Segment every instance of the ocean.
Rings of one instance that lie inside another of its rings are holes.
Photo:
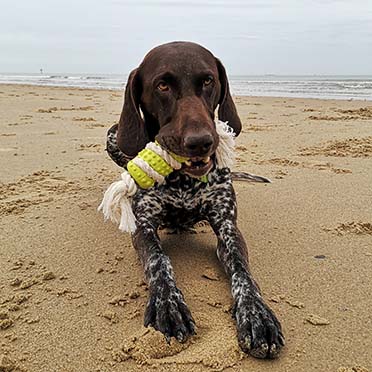
[[[372,76],[325,76],[300,76],[266,75],[258,76],[242,75],[238,76],[232,75],[229,77],[231,93],[235,95],[253,96],[294,97],[309,98],[332,99],[347,99],[372,100]],[[75,87],[82,88],[124,90],[127,75],[101,74],[63,74],[59,73],[53,74],[0,74],[0,84],[26,84],[48,86]]]

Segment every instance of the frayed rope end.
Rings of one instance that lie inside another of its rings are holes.
[[[102,201],[97,210],[103,212],[105,220],[110,220],[115,223],[119,223],[119,229],[123,232],[127,232],[134,233],[136,230],[136,222],[131,205],[131,197],[137,192],[137,188],[136,184],[128,172],[124,171],[121,175],[122,179],[111,184],[105,193]]]
[[[229,122],[223,122],[219,120],[216,123],[216,130],[219,137],[219,141],[218,146],[216,150],[216,154],[217,164],[218,168],[229,168],[231,169],[235,161],[235,134],[232,128],[226,124]]]

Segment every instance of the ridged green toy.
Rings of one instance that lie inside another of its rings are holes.
[[[141,150],[135,158],[128,162],[127,169],[130,174],[141,188],[149,188],[154,186],[155,182],[164,183],[164,178],[176,169],[180,169],[182,165],[187,159],[177,155],[169,153],[162,149],[157,142],[147,144],[145,149]]]

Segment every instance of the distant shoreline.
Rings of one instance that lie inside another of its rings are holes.
[[[70,90],[93,92],[96,91],[105,92],[103,91],[112,92],[122,92],[124,95],[124,88],[120,89],[110,88],[96,88],[76,86],[67,86],[57,85],[53,86],[34,83],[35,84],[27,83],[29,84],[21,83],[4,83],[0,82],[0,87],[4,86],[5,87],[17,86],[18,87],[34,87],[43,89]],[[372,105],[372,98],[367,99],[365,98],[346,98],[324,97],[314,97],[298,96],[272,95],[248,95],[236,94],[232,93],[233,97],[238,98],[270,98],[298,100],[304,99],[307,100],[313,100],[320,101],[324,100],[329,101],[335,100],[336,101],[343,101],[364,102],[362,103],[371,102]]]
[[[269,74],[265,75],[229,75],[230,90],[233,95],[240,96],[308,98],[328,99],[347,100],[351,99],[372,101],[372,75],[280,75]],[[40,74],[40,73],[29,74],[25,73],[3,74],[0,73],[0,83],[40,86],[60,87],[104,90],[123,91],[127,80],[127,74],[85,74],[63,73]]]

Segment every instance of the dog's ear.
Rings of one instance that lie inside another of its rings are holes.
[[[223,121],[227,121],[229,126],[233,129],[236,136],[238,136],[241,130],[241,122],[237,112],[236,107],[232,99],[230,92],[228,80],[227,75],[225,69],[220,60],[216,58],[217,65],[219,74],[219,78],[221,86],[221,92],[219,100],[219,105],[218,114],[219,120]]]
[[[140,100],[142,89],[138,71],[138,69],[134,69],[129,75],[125,91],[125,98],[123,107],[119,122],[117,138],[119,149],[129,158],[134,158],[146,145],[149,141],[148,135],[144,121],[141,117],[140,110]]]

